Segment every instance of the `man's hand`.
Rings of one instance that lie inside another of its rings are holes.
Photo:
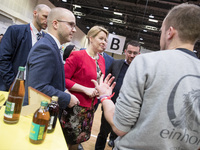
[[[111,95],[114,88],[116,84],[116,82],[112,83],[115,77],[113,77],[115,76],[111,77],[111,73],[110,75],[109,73],[103,82],[104,74],[102,74],[99,81],[99,85],[97,81],[93,80],[91,80],[94,84],[96,89],[99,93],[99,96],[107,95]]]
[[[75,105],[79,105],[80,103],[80,102],[77,98],[77,97],[72,94],[70,94],[71,96],[70,102],[68,106],[70,108],[74,106]]]

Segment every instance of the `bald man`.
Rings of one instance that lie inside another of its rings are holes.
[[[3,91],[8,91],[10,86],[11,86],[18,71],[18,67],[20,66],[24,66],[26,65],[26,61],[31,48],[37,41],[37,39],[41,37],[43,35],[44,37],[44,32],[43,34],[42,30],[47,28],[47,17],[49,13],[51,10],[48,6],[43,4],[38,4],[35,8],[33,12],[33,18],[31,23],[29,24],[17,25],[13,25],[8,28],[1,41],[0,50],[0,90]],[[38,34],[40,37],[37,37]]]
[[[49,14],[47,21],[48,29],[48,33],[33,46],[30,53],[28,57],[26,68],[26,77],[25,90],[24,105],[28,105],[28,87],[30,86],[51,97],[54,96],[58,96],[59,99],[58,102],[61,109],[65,109],[67,107],[71,107],[79,103],[78,99],[75,96],[65,92],[65,81],[64,68],[61,55],[60,50],[61,45],[72,40],[73,35],[76,31],[75,27],[76,23],[75,17],[72,12],[66,9],[62,8],[53,8]]]

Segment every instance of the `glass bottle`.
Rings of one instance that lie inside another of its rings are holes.
[[[6,104],[4,116],[4,122],[9,124],[13,124],[18,122],[19,120],[22,106],[25,92],[24,77],[24,75],[25,67],[20,66],[18,69],[18,72],[16,77],[9,90],[8,99],[7,98]]]
[[[56,124],[59,112],[59,110],[58,97],[56,96],[52,96],[52,101],[48,106],[49,111],[50,115],[50,118],[47,130],[47,133],[50,133],[54,131]]]
[[[33,116],[33,118],[30,131],[29,138],[30,142],[34,144],[39,144],[43,142],[45,138],[48,125],[48,124],[50,117],[48,109],[47,110],[48,102],[46,101],[42,101],[41,103],[41,107],[37,110],[36,111]]]

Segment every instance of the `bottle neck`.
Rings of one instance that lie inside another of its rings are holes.
[[[16,78],[17,79],[24,80],[24,71],[18,71]]]
[[[40,109],[42,111],[47,109],[47,106],[41,106]]]

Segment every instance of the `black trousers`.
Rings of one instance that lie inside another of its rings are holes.
[[[97,137],[96,143],[95,146],[95,150],[104,150],[106,143],[108,135],[112,130],[111,126],[110,125],[107,121],[104,116],[104,112],[102,112],[101,122],[100,131]],[[117,135],[113,132],[111,137],[109,138],[113,137],[112,138],[111,140],[115,140],[117,137]]]

